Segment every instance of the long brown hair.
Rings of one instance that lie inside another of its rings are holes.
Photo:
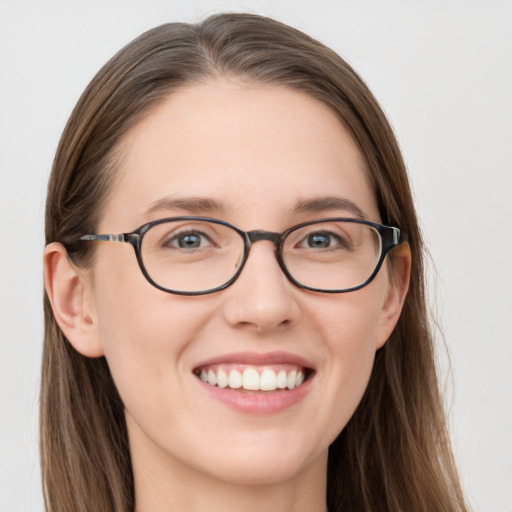
[[[88,265],[91,246],[73,248],[72,240],[85,233],[94,232],[101,213],[101,206],[112,187],[118,160],[116,150],[123,135],[161,102],[174,88],[220,76],[234,76],[257,83],[277,84],[297,89],[327,104],[351,132],[364,156],[384,223],[399,226],[410,245],[413,257],[410,287],[400,319],[388,342],[378,352],[368,388],[355,414],[329,449],[327,502],[330,511],[454,512],[467,510],[452,457],[434,364],[433,346],[425,300],[423,246],[403,160],[389,124],[368,88],[344,60],[320,43],[297,30],[265,17],[243,14],[224,14],[211,17],[197,25],[170,23],[148,31],[122,49],[99,72],[82,95],[69,120],[60,141],[49,182],[46,209],[46,242],[62,241],[78,264]],[[134,486],[123,406],[104,358],[90,359],[78,354],[66,340],[55,321],[47,295],[45,298],[45,332],[41,400],[41,455],[46,509],[53,512],[132,511],[134,507]]]

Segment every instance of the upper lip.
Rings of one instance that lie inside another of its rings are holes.
[[[226,364],[240,364],[258,366],[285,364],[289,364],[308,369],[314,370],[312,363],[304,358],[294,354],[280,351],[274,351],[265,353],[249,352],[240,352],[225,354],[213,357],[203,361],[196,365],[196,369],[207,366],[225,363]]]

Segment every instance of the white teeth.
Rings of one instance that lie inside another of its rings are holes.
[[[228,376],[222,369],[218,371],[217,376],[217,383],[218,387],[223,388],[227,387],[229,381]]]
[[[276,373],[273,369],[265,368],[260,375],[256,368],[248,367],[242,373],[236,369],[232,369],[229,373],[222,369],[218,369],[216,372],[211,369],[208,370],[202,369],[198,377],[204,382],[220,388],[226,388],[237,389],[241,388],[251,391],[274,391],[278,389],[282,390],[287,388],[291,390],[303,384],[305,379],[305,375],[303,371],[292,370],[288,373],[283,369]]]
[[[277,379],[276,375],[274,371],[269,369],[265,369],[262,373],[260,377],[260,389],[264,391],[272,391],[276,389],[277,385]]]
[[[296,385],[296,379],[297,373],[294,371],[293,371],[289,373],[287,379],[287,387],[290,389],[294,389]]]
[[[278,373],[277,378],[277,387],[281,389],[285,389],[287,386],[287,375],[285,371],[283,370],[282,370]]]
[[[209,370],[208,373],[208,383],[212,385],[216,385],[218,381],[216,373],[211,370]]]
[[[241,373],[236,370],[231,370],[229,374],[228,384],[230,388],[235,389],[242,387],[242,377]]]
[[[243,389],[256,391],[260,389],[260,378],[258,373],[255,369],[249,368],[244,371],[243,376],[243,385],[242,383]]]

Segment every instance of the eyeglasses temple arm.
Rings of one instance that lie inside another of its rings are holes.
[[[401,234],[399,229],[397,228],[393,228],[393,245],[398,245],[402,242],[401,238]]]
[[[123,242],[127,241],[124,234],[103,234],[95,235],[89,234],[91,235],[84,235],[77,240],[82,241],[106,241],[119,242]]]

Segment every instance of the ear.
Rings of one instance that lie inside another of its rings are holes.
[[[87,272],[77,267],[72,263],[64,246],[59,243],[52,243],[45,247],[44,256],[44,279],[46,291],[50,301],[56,321],[66,338],[77,351],[87,357],[99,357],[104,355],[98,332],[98,324],[92,303],[89,278]]]
[[[376,341],[376,349],[381,348],[389,338],[399,319],[407,292],[409,287],[411,263],[411,253],[409,244],[404,242],[392,250],[390,259],[388,255],[388,260],[392,267],[390,274],[388,290],[382,307],[379,325],[378,335]]]

